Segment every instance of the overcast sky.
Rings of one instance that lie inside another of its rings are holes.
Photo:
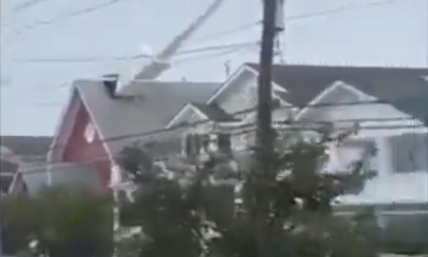
[[[79,78],[96,78],[105,73],[122,71],[130,68],[129,61],[118,61],[113,58],[138,54],[143,45],[149,46],[155,52],[159,50],[181,31],[213,1],[210,0],[119,0],[115,3],[78,16],[72,14],[86,8],[101,6],[110,0],[2,0],[1,13],[1,123],[0,134],[15,135],[52,135],[69,93],[70,82]],[[401,66],[426,67],[428,60],[428,0],[287,0],[286,15],[290,17],[308,16],[303,18],[287,20],[287,31],[282,36],[284,59],[289,63],[373,66]],[[260,37],[260,27],[255,25],[231,34],[221,36],[222,32],[259,21],[261,17],[261,0],[226,0],[224,4],[185,47],[190,49],[214,45],[223,45],[247,42],[256,42]],[[247,46],[213,52],[208,52],[191,55],[180,55],[174,60],[173,67],[161,77],[166,80],[173,80],[185,77],[189,80],[206,81],[222,81],[225,77],[224,62],[229,61],[233,70],[246,61],[256,61],[258,57],[257,46]],[[96,62],[33,62],[39,59],[83,59],[96,58]],[[34,4],[23,8],[22,4],[28,2]],[[223,51],[234,51],[227,54]]]

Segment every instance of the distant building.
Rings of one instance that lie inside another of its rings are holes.
[[[50,137],[15,136],[0,136],[0,147],[1,151],[0,158],[1,163],[0,168],[0,175],[1,189],[2,193],[9,193],[14,191],[13,186],[15,179],[17,183],[19,183],[19,179],[17,175],[19,168],[23,165],[45,162],[47,153],[52,140],[52,138]]]
[[[381,223],[387,227],[387,234],[393,240],[424,243],[428,235],[428,181],[428,81],[422,78],[428,74],[427,68],[352,67],[318,66],[312,65],[274,65],[272,86],[273,90],[273,127],[290,136],[299,131],[304,138],[316,137],[320,131],[329,131],[334,134],[355,130],[357,133],[351,135],[342,143],[329,145],[329,159],[323,169],[330,172],[346,171],[354,161],[364,160],[366,167],[376,170],[377,176],[367,182],[360,193],[340,197],[340,203],[335,207],[338,214],[345,215],[353,214],[368,207],[373,208]],[[210,138],[208,147],[201,147],[200,141],[192,146],[193,155],[205,155],[207,151],[220,150],[225,147],[230,149],[235,154],[249,151],[255,144],[256,107],[258,98],[257,87],[259,68],[257,64],[245,64],[234,73],[206,102],[190,103],[178,112],[168,125],[169,129],[181,124],[196,124],[187,127],[187,131],[181,131],[183,154],[190,151],[185,148],[188,137]],[[375,149],[376,155],[369,154]]]

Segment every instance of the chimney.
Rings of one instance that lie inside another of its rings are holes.
[[[103,83],[108,94],[111,98],[118,98],[117,94],[116,93],[116,89],[118,85],[119,75],[117,74],[107,74],[103,76]]]

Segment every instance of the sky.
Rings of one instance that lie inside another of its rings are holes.
[[[52,135],[59,121],[59,117],[67,102],[72,80],[86,78],[98,78],[103,74],[126,71],[142,64],[126,59],[116,59],[141,53],[143,48],[158,52],[211,4],[212,0],[51,0],[1,0],[0,109],[0,135]],[[285,13],[287,17],[285,31],[281,36],[282,58],[277,58],[276,62],[325,65],[428,67],[428,0],[286,0]],[[255,43],[260,40],[260,25],[252,25],[261,19],[261,0],[225,0],[224,4],[204,25],[185,46],[183,50],[203,47],[247,43],[254,44],[208,52],[200,52],[190,55],[180,54],[174,58],[171,69],[162,75],[162,80],[215,81],[223,81],[226,77],[225,63],[229,63],[232,70],[237,68],[244,62],[258,60],[258,48]],[[79,10],[103,6],[85,14],[74,16]],[[240,28],[246,28],[226,34],[224,32]],[[22,5],[28,2],[33,3],[22,9]]]

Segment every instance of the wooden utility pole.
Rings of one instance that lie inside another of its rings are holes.
[[[273,150],[274,136],[271,125],[272,121],[272,88],[271,84],[272,76],[272,66],[274,51],[275,36],[277,31],[276,23],[278,14],[277,11],[277,6],[278,0],[262,0],[263,4],[263,22],[262,39],[260,57],[258,85],[258,96],[257,119],[257,133],[256,135],[258,152],[269,153]]]
[[[259,68],[258,89],[257,123],[256,140],[256,158],[258,159],[257,172],[255,180],[256,182],[253,186],[255,203],[255,207],[251,215],[254,223],[254,233],[258,251],[257,256],[262,257],[272,257],[272,249],[270,246],[273,240],[270,240],[271,232],[267,221],[269,218],[269,190],[268,186],[271,182],[272,176],[267,157],[274,152],[274,132],[272,129],[272,65],[274,53],[274,47],[279,15],[282,11],[278,12],[277,6],[282,0],[262,0],[263,6],[263,21],[262,38]]]

